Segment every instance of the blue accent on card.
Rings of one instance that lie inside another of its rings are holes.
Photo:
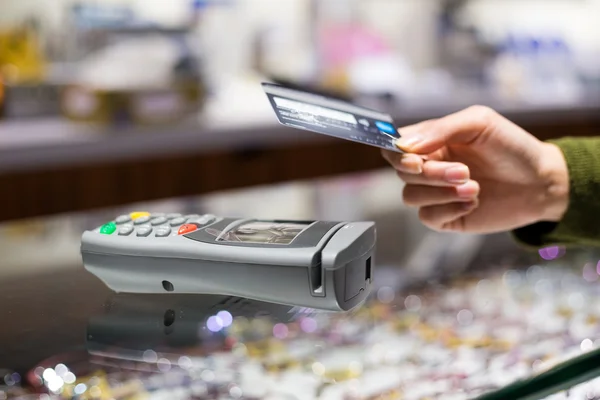
[[[376,121],[376,125],[379,130],[386,133],[393,135],[396,134],[396,130],[392,124],[386,122]]]

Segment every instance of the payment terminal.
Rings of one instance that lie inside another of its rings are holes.
[[[138,293],[221,294],[275,303],[336,311],[346,311],[358,306],[366,299],[371,287],[373,274],[373,255],[376,238],[375,224],[371,222],[288,221],[229,218],[211,215],[187,215],[139,212],[122,215],[93,230],[87,231],[82,236],[81,253],[85,268],[100,279],[115,292]]]

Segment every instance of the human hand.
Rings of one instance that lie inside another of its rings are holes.
[[[481,106],[475,106],[442,118],[399,129],[401,136],[396,145],[408,154],[383,151],[383,155],[396,170],[398,175],[406,184],[403,194],[404,201],[407,205],[419,208],[419,217],[424,224],[433,230],[478,233],[489,233],[507,231],[541,221],[560,221],[568,206],[569,182],[567,165],[560,149],[554,145],[541,141],[491,109]]]

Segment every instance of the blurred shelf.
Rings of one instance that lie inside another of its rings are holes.
[[[167,27],[151,25],[134,25],[130,26],[113,26],[87,28],[84,26],[78,28],[84,33],[107,34],[117,34],[140,35],[151,35],[155,34],[174,35],[181,35],[188,34],[194,28],[191,26],[171,27]]]
[[[0,124],[0,186],[5,194],[0,214],[0,221],[97,208],[174,197],[195,195],[249,186],[367,171],[386,167],[378,149],[288,128],[277,123],[267,103],[263,101],[238,100],[237,108],[228,109],[225,104],[212,104],[202,118],[194,118],[174,126],[127,129],[112,129],[81,125],[55,119],[4,122]],[[379,108],[388,108],[400,126],[442,116],[473,104],[484,104],[494,108],[541,139],[567,135],[582,136],[600,134],[600,91],[590,91],[586,96],[574,102],[507,102],[475,94],[446,98],[413,100]]]
[[[113,162],[144,159],[149,157],[191,154],[207,154],[223,151],[242,151],[250,149],[289,145],[293,143],[320,140],[319,135],[312,135],[286,128],[271,120],[256,124],[245,125],[241,122],[216,124],[209,121],[189,121],[175,125],[110,130],[96,127],[80,125],[56,119],[6,123],[0,126],[0,173],[27,171],[40,169]]]
[[[18,121],[0,122],[0,174],[76,165],[113,162],[177,154],[197,154],[279,148],[304,143],[327,143],[332,139],[308,132],[291,129],[278,124],[270,109],[266,109],[262,106],[257,108],[252,118],[245,118],[252,114],[252,110],[247,110],[243,116],[233,112],[231,117],[212,115],[196,118],[174,125],[156,126],[144,128],[105,128],[74,123],[56,118]],[[497,100],[475,94],[451,98],[411,100],[396,106],[383,106],[394,116],[399,127],[427,119],[443,116],[474,104],[485,104],[495,109],[515,122],[524,126],[543,139],[557,133],[536,130],[542,126],[582,125],[587,123],[594,129],[600,121],[600,90],[592,92],[576,101],[568,102],[549,101],[543,102],[513,102]],[[557,134],[572,134],[569,130]]]

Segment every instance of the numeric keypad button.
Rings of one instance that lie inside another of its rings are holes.
[[[180,217],[178,218],[173,219],[170,221],[170,225],[174,227],[174,226],[178,226],[184,224],[185,220],[185,219]]]
[[[131,219],[129,215],[120,215],[122,216],[118,216],[115,220],[116,224],[120,225],[121,224],[127,223],[127,222],[131,221]]]
[[[163,224],[167,222],[167,219],[164,217],[158,217],[153,219],[152,218],[151,223],[154,227],[155,226]]]
[[[148,216],[142,216],[144,217],[140,217],[134,220],[134,224],[136,225],[140,225],[148,223],[150,221],[150,217]]]
[[[150,227],[145,226],[138,228],[136,231],[136,235],[139,237],[145,237],[149,236],[152,232],[152,228]]]
[[[119,226],[118,233],[121,236],[126,236],[130,235],[133,231],[134,229],[132,225],[124,225],[120,227]]]
[[[171,233],[172,232],[171,228],[167,226],[163,226],[156,229],[155,237],[168,237]]]

